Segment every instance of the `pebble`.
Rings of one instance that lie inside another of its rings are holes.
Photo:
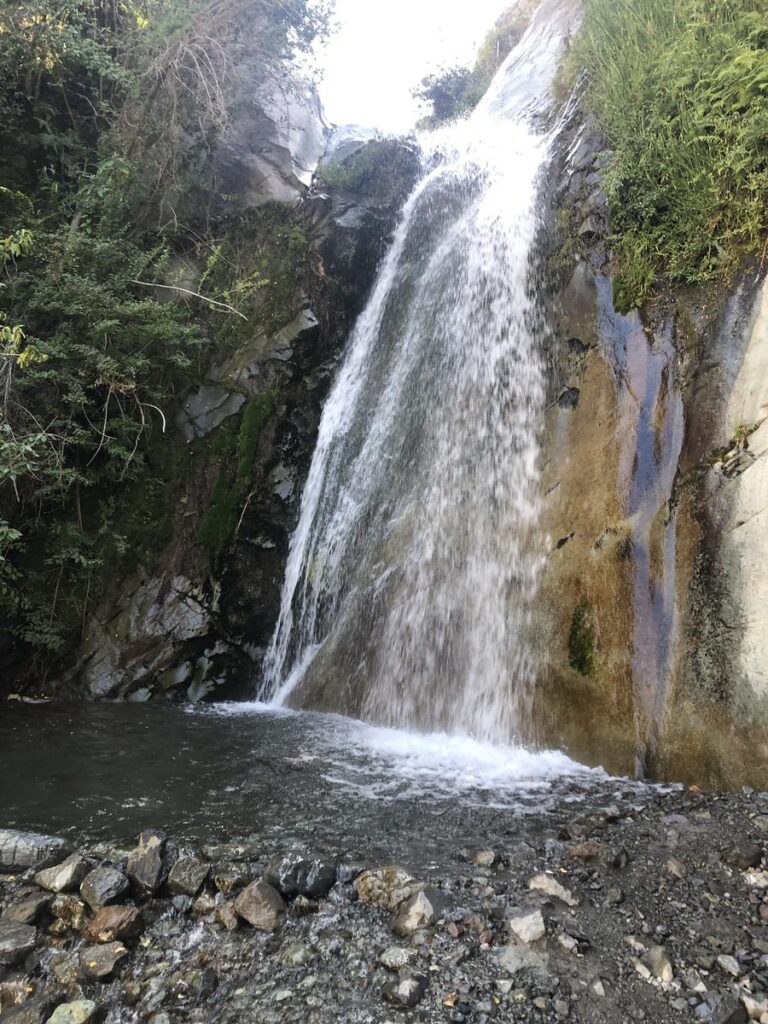
[[[577,907],[580,901],[567,889],[551,876],[543,873],[535,876],[529,880],[528,885],[529,890],[539,892],[557,899],[564,903],[570,907]]]
[[[438,915],[438,901],[434,893],[421,890],[405,900],[401,905],[394,920],[392,927],[394,932],[401,937],[408,937],[422,929],[430,927],[436,922]]]
[[[508,927],[517,938],[525,944],[535,943],[545,937],[546,932],[545,923],[540,910],[536,910],[527,914],[510,918],[508,922]]]
[[[359,899],[364,903],[396,911],[400,904],[414,894],[422,886],[403,868],[392,865],[382,868],[362,872],[355,880],[353,884]]]

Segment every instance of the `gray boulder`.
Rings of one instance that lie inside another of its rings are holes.
[[[123,873],[115,868],[107,866],[100,866],[89,873],[84,879],[80,888],[80,894],[91,909],[95,911],[106,905],[117,902],[129,890],[129,881]]]
[[[207,862],[195,856],[181,856],[172,867],[168,877],[168,885],[172,892],[179,895],[196,896],[209,874],[210,866]]]
[[[8,966],[16,964],[31,952],[35,945],[36,939],[36,929],[32,926],[9,921],[0,921],[0,965]]]
[[[137,888],[144,894],[151,895],[155,893],[161,884],[163,869],[163,852],[165,844],[165,836],[160,833],[145,830],[139,837],[139,845],[128,858],[127,869],[128,876]]]
[[[336,880],[336,864],[310,858],[298,853],[291,853],[285,856],[275,858],[269,863],[263,878],[284,896],[289,899],[300,895],[313,899],[321,898],[329,892]]]
[[[41,869],[61,862],[72,850],[67,841],[58,837],[7,829],[0,829],[0,871],[9,871],[34,867]]]
[[[68,892],[77,889],[89,870],[88,862],[76,852],[59,864],[42,870],[35,875],[35,882],[43,888],[54,893]]]

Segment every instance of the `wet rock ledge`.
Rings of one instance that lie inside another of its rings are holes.
[[[674,789],[655,791],[633,807],[581,808],[565,824],[545,818],[510,828],[508,843],[450,852],[457,870],[427,866],[418,879],[404,865],[368,865],[354,855],[289,849],[277,854],[257,838],[188,847],[155,830],[144,831],[133,848],[73,844],[62,838],[0,829],[0,1017],[3,1024],[87,1024],[91,1022],[365,1022],[611,1021],[703,1021],[717,1024],[768,1023],[768,886],[768,792],[721,797]]]

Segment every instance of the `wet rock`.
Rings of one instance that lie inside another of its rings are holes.
[[[203,892],[194,900],[191,906],[192,913],[197,916],[203,917],[212,914],[216,908],[216,899],[211,893]]]
[[[85,937],[92,942],[101,943],[109,943],[134,939],[143,932],[143,921],[140,911],[134,907],[112,905],[100,909],[88,924],[85,930]]]
[[[168,877],[168,886],[172,892],[181,895],[196,896],[209,874],[210,866],[206,861],[194,856],[183,856],[178,859],[172,867]]]
[[[576,408],[579,402],[580,394],[580,389],[573,387],[566,387],[559,394],[557,401],[558,407],[565,409],[572,409]]]
[[[86,927],[87,921],[85,904],[74,895],[66,894],[58,894],[51,904],[51,913],[54,919],[54,925],[58,922],[61,927],[54,931],[59,934],[63,934],[70,929],[79,932]]]
[[[0,965],[13,965],[19,962],[31,952],[35,945],[36,939],[36,930],[33,926],[10,921],[0,921]]]
[[[421,888],[420,884],[403,868],[396,866],[389,866],[364,872],[355,879],[354,887],[359,899],[364,903],[395,911],[401,903]]]
[[[120,942],[113,942],[105,944],[85,947],[80,953],[80,969],[84,977],[89,980],[100,980],[110,975],[118,963],[128,955],[128,949]]]
[[[612,905],[618,905],[622,903],[624,899],[624,892],[618,887],[610,887],[606,893],[606,901]]]
[[[383,995],[386,1000],[402,1008],[413,1008],[420,1002],[426,992],[427,984],[427,978],[420,974],[414,974],[409,976],[401,977],[384,986]]]
[[[72,1002],[64,1003],[57,1007],[49,1019],[48,1024],[88,1024],[95,1019],[97,1008],[96,1003],[90,1000],[80,1000]]]
[[[235,864],[221,868],[215,871],[213,875],[213,881],[216,889],[227,896],[237,889],[244,888],[252,879],[251,874],[243,867]]]
[[[41,995],[29,999],[21,1005],[8,1008],[3,1013],[2,1020],[4,1024],[44,1024],[49,1019],[52,1001],[47,995]]]
[[[5,920],[23,924],[32,924],[38,921],[46,909],[50,906],[52,898],[50,894],[33,892],[14,901],[7,906],[0,917],[0,921]]]
[[[706,996],[705,1001],[696,1008],[696,1016],[710,1024],[746,1024],[748,1019],[746,1010],[740,1001],[732,995],[727,993],[712,993]]]
[[[544,937],[546,932],[543,916],[538,909],[530,913],[510,918],[508,922],[509,928],[519,941],[525,944],[529,944],[538,941]]]
[[[291,914],[296,917],[306,916],[318,912],[320,903],[300,894],[292,903],[290,909]]]
[[[330,891],[336,880],[336,864],[308,858],[298,853],[291,853],[286,856],[275,858],[270,862],[263,878],[287,899],[300,895],[315,899],[323,897]]]
[[[67,841],[58,837],[7,829],[0,829],[0,871],[9,871],[34,867],[40,869],[59,863],[71,853],[71,847]]]
[[[311,962],[314,956],[313,950],[308,946],[302,943],[291,943],[284,951],[282,955],[282,962],[286,965],[292,967],[306,966]]]
[[[80,895],[94,912],[106,905],[116,902],[128,892],[129,886],[129,881],[123,873],[115,868],[107,866],[100,866],[92,871],[84,878],[80,888]]]
[[[496,855],[494,851],[489,849],[475,851],[472,855],[472,861],[476,866],[489,868],[493,866],[496,860]]]
[[[738,845],[722,853],[721,858],[724,863],[735,868],[742,870],[759,867],[762,860],[762,849],[755,844],[746,842]]]
[[[165,836],[161,833],[150,831],[144,831],[139,837],[138,847],[129,856],[127,866],[127,874],[139,891],[145,894],[151,895],[155,893],[159,887],[161,882],[163,869],[163,853],[165,842]]]
[[[218,905],[215,911],[215,916],[218,923],[228,931],[233,931],[237,929],[239,924],[239,919],[232,902],[227,901]]]
[[[272,931],[279,927],[283,922],[287,908],[285,903],[279,892],[268,883],[264,881],[250,883],[234,900],[234,908],[237,914],[255,928],[261,930]]]
[[[763,994],[759,995],[751,995],[746,993],[742,993],[740,998],[749,1018],[755,1020],[760,1020],[764,1015],[768,1015],[768,997]]]
[[[674,974],[672,962],[666,950],[661,946],[652,946],[648,952],[648,963],[654,977],[665,983],[669,983],[673,980]]]
[[[530,879],[528,885],[529,890],[541,893],[556,899],[564,903],[570,907],[575,907],[579,905],[579,900],[567,889],[551,876],[542,873]]]
[[[393,931],[402,937],[407,937],[420,930],[432,926],[436,921],[439,915],[441,901],[438,894],[431,890],[422,890],[407,899],[401,904],[393,923]]]
[[[69,892],[77,889],[89,870],[88,864],[79,854],[75,853],[68,857],[60,864],[39,871],[35,876],[35,882],[44,889],[56,893]]]

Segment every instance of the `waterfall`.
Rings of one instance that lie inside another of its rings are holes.
[[[527,628],[544,546],[537,532],[538,432],[544,404],[543,346],[547,331],[534,273],[535,244],[540,225],[539,189],[554,133],[535,128],[547,108],[550,80],[578,7],[575,0],[545,0],[523,39],[501,69],[472,117],[436,134],[429,142],[425,173],[406,204],[398,230],[347,347],[346,355],[326,404],[288,560],[277,626],[266,661],[262,695],[276,703],[337,710],[386,725],[463,732],[485,740],[506,741],[520,734],[534,673]]]

